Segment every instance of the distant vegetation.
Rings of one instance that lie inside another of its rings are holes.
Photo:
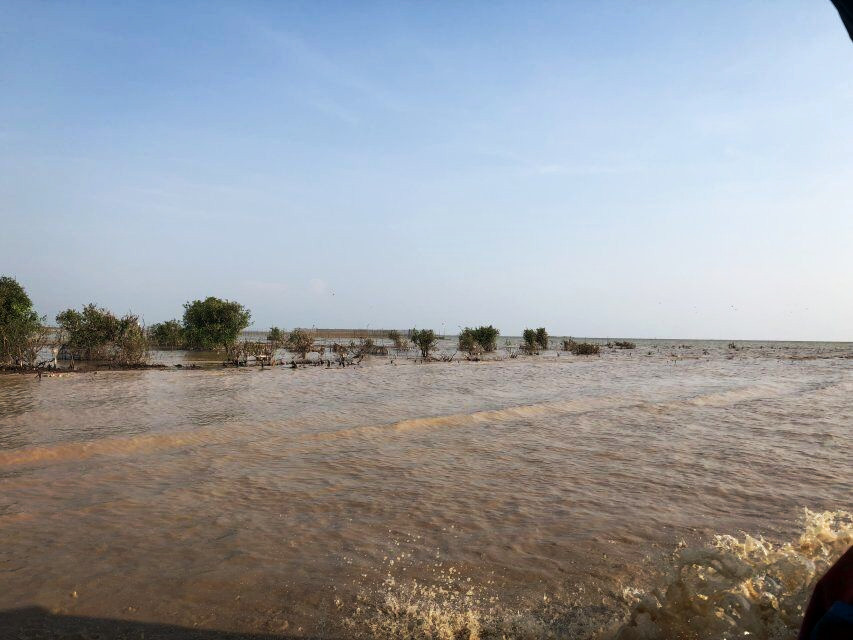
[[[497,344],[497,339],[500,334],[497,329],[490,325],[473,328],[467,327],[461,331],[458,340],[458,349],[466,353],[471,357],[486,352],[491,352],[495,351]]]
[[[408,351],[410,346],[409,341],[404,337],[399,332],[395,330],[390,330],[387,335],[388,339],[392,341],[394,348],[397,352]]]
[[[410,333],[411,340],[420,351],[423,358],[429,358],[431,353],[435,348],[438,341],[434,331],[430,329],[419,330],[417,329],[412,329]]]
[[[523,332],[522,336],[523,342],[522,347],[528,354],[539,354],[539,348],[536,339],[536,330],[527,328]]]
[[[576,343],[572,346],[571,351],[574,355],[598,355],[600,352],[600,346],[596,344],[583,342],[584,343]]]
[[[47,331],[44,325],[44,319],[35,312],[31,300],[22,286],[13,277],[0,277],[0,366],[12,365],[18,367],[34,367],[37,363],[38,354],[45,344]]]
[[[130,314],[120,317],[105,309],[90,303],[80,311],[70,308],[58,314],[55,318],[59,328],[62,345],[73,357],[86,360],[100,360],[123,366],[143,364],[148,354],[148,338],[136,315]]]
[[[223,350],[230,353],[235,347],[240,333],[249,325],[251,315],[250,311],[237,302],[224,300],[214,297],[209,297],[204,300],[195,300],[184,305],[183,327],[186,344],[190,349],[199,350]]]
[[[286,346],[289,351],[300,355],[301,359],[305,359],[308,353],[312,351],[314,347],[314,338],[308,330],[296,328],[291,331],[286,342]]]
[[[274,359],[276,351],[284,346],[287,339],[284,332],[279,327],[273,326],[266,337],[266,339],[269,344],[270,357],[271,361]]]
[[[562,350],[570,352],[575,355],[596,355],[600,354],[600,345],[591,343],[584,342],[580,343],[571,338],[562,341],[561,346]],[[633,346],[628,347],[619,347],[622,348],[634,348],[633,343],[626,343]]]
[[[185,303],[182,320],[173,319],[151,325],[146,331],[136,314],[120,316],[91,302],[80,310],[68,309],[56,315],[57,329],[49,328],[33,309],[32,302],[23,287],[11,277],[0,277],[0,368],[42,367],[50,363],[50,356],[38,363],[40,353],[50,346],[74,359],[104,361],[117,365],[133,366],[144,364],[150,346],[162,349],[214,350],[226,352],[227,362],[245,366],[251,357],[259,364],[275,363],[275,353],[283,347],[305,360],[309,353],[316,352],[321,356],[314,364],[332,365],[330,359],[322,359],[328,349],[337,356],[341,366],[356,364],[366,355],[389,355],[389,347],[366,337],[344,344],[315,344],[316,332],[298,328],[288,333],[275,326],[261,340],[251,341],[240,335],[249,325],[252,313],[238,302],[212,297]],[[412,329],[408,336],[394,329],[384,334],[399,354],[414,345],[423,359],[453,360],[455,354],[435,354],[439,339],[432,329]],[[458,339],[458,349],[472,359],[496,350],[500,332],[495,326],[489,325],[461,329]],[[509,358],[516,358],[520,352],[535,355],[550,347],[550,337],[544,327],[524,329],[520,349],[513,348],[511,340],[506,341]],[[561,342],[561,348],[576,355],[598,355],[602,347],[591,343],[579,343],[570,338]],[[625,340],[606,343],[608,348],[635,349],[635,343]],[[728,345],[732,350],[740,348],[733,342]]]
[[[474,337],[472,329],[466,328],[458,335],[458,349],[467,354],[469,358],[480,354],[484,351],[477,342]]]
[[[154,324],[149,327],[148,332],[150,342],[155,346],[162,349],[183,349],[186,345],[183,326],[178,320],[173,319],[168,321]]]
[[[537,354],[542,350],[547,350],[549,346],[549,336],[544,326],[536,329],[524,329],[522,336],[523,340],[522,349],[529,354]]]

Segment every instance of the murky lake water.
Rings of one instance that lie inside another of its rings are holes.
[[[633,351],[604,351],[600,359],[549,354],[493,362],[416,364],[376,357],[366,366],[345,368],[181,370],[84,373],[48,378],[0,376],[0,610],[32,605],[77,615],[142,620],[221,629],[344,637],[360,632],[383,633],[381,617],[396,602],[441,609],[441,590],[472,594],[495,609],[560,611],[551,629],[560,634],[578,619],[607,620],[622,588],[653,582],[661,559],[682,540],[702,542],[716,532],[750,531],[781,540],[794,537],[801,509],[852,509],[853,369],[850,345],[752,345],[735,352],[722,345],[645,343]]]

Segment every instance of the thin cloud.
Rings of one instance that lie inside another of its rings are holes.
[[[270,28],[269,26],[255,23],[252,27],[260,37],[287,59],[296,62],[300,67],[331,85],[357,93],[384,109],[401,112],[406,111],[401,102],[378,85],[367,80],[360,75],[344,68],[318,49],[312,46],[297,34]],[[320,103],[314,105],[322,110],[329,105]]]

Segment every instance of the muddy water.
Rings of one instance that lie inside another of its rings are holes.
[[[542,610],[548,631],[567,634],[576,621],[613,619],[624,587],[644,588],[654,581],[660,560],[681,541],[702,541],[717,532],[749,531],[780,540],[793,537],[801,509],[851,509],[853,466],[849,448],[853,429],[853,362],[849,345],[752,345],[740,351],[697,343],[686,349],[646,343],[633,351],[608,351],[598,358],[546,355],[493,362],[419,364],[376,358],[366,366],[343,369],[179,370],[78,374],[49,378],[0,376],[0,610],[33,605],[76,615],[153,621],[218,629],[345,637],[360,633],[401,633],[381,620],[399,606],[442,608],[434,593],[468,593],[495,611]]]

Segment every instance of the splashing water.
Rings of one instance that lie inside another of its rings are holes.
[[[354,637],[389,640],[484,640],[492,638],[506,640],[531,640],[551,638],[591,639],[600,637],[600,631],[612,617],[613,610],[606,607],[581,607],[554,600],[545,595],[537,606],[527,609],[516,608],[505,605],[497,595],[489,595],[491,584],[479,589],[449,571],[441,581],[426,583],[415,580],[400,581],[390,576],[384,581],[379,597],[363,594],[359,598],[359,606],[346,623]]]
[[[597,639],[607,624],[613,622],[613,611],[622,603],[610,602],[611,606],[593,605],[579,606],[581,592],[554,597],[544,593],[538,602],[524,606],[517,604],[512,606],[501,598],[497,580],[490,579],[480,583],[465,576],[463,570],[441,560],[438,552],[426,575],[419,579],[403,577],[407,570],[417,568],[411,555],[404,552],[393,558],[386,558],[386,574],[378,588],[369,580],[358,596],[355,609],[343,624],[351,637],[378,640],[532,640],[550,638]],[[336,599],[335,605],[340,609],[344,604]],[[623,618],[626,610],[623,605],[620,613]]]
[[[794,639],[816,579],[853,543],[853,515],[844,511],[812,512],[806,509],[803,518],[803,532],[795,542],[775,545],[760,537],[717,535],[707,548],[681,548],[673,555],[673,564],[660,586],[646,593],[626,586],[616,600],[597,606],[581,606],[567,598],[544,596],[540,604],[526,609],[509,607],[492,593],[492,584],[475,585],[455,568],[436,565],[432,580],[399,579],[389,571],[378,592],[365,590],[359,597],[355,612],[346,622],[354,637],[411,640],[529,640],[550,638],[640,640],[757,638],[763,640]]]
[[[661,640],[669,638],[724,639],[739,637],[779,640],[795,637],[814,584],[826,570],[853,542],[853,515],[844,511],[814,513],[805,509],[804,530],[796,542],[775,546],[761,538],[745,535],[742,540],[728,535],[717,535],[712,546],[704,549],[686,548],[676,554],[675,565],[663,588],[657,588],[639,599],[632,610],[629,621],[617,635],[618,640]]]

